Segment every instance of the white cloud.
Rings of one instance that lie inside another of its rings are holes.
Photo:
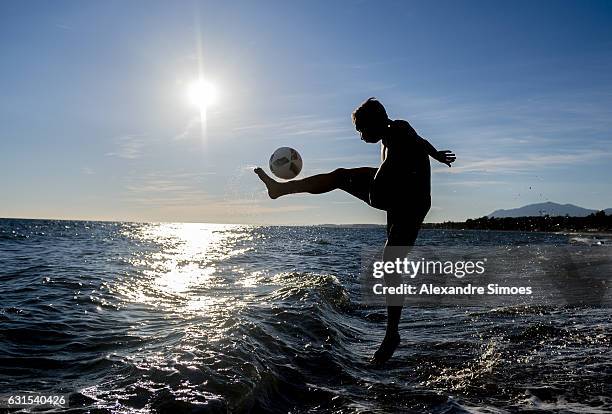
[[[612,151],[608,150],[583,150],[579,151],[553,154],[535,154],[522,156],[518,155],[513,157],[503,156],[494,157],[483,159],[475,159],[473,158],[462,161],[458,158],[458,163],[451,168],[443,167],[434,168],[432,172],[439,173],[449,173],[454,174],[470,172],[503,173],[515,173],[543,169],[541,168],[580,164],[600,160],[612,157]]]
[[[298,115],[286,117],[272,122],[257,123],[238,125],[231,130],[238,133],[248,132],[251,137],[256,136],[260,138],[264,138],[275,139],[279,137],[288,136],[343,137],[354,133],[349,117],[343,118],[320,118],[313,115]]]
[[[143,150],[145,146],[145,137],[142,135],[125,135],[114,138],[117,147],[116,151],[110,152],[105,155],[109,156],[113,156],[125,159],[130,159],[130,160],[138,158],[143,155]]]
[[[183,130],[172,138],[174,140],[182,140],[191,137],[193,133],[197,131],[200,132],[201,130],[201,118],[198,116],[190,119],[186,124]]]

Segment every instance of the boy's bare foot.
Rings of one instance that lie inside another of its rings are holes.
[[[263,182],[267,188],[268,193],[271,199],[277,199],[281,194],[280,187],[282,184],[276,181],[264,172],[264,170],[258,167],[253,170]]]
[[[400,342],[400,337],[399,333],[395,332],[395,333],[386,335],[378,350],[376,351],[372,360],[372,363],[376,365],[381,365],[387,361],[392,357]]]

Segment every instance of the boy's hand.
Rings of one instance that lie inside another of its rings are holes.
[[[440,162],[445,164],[451,167],[451,163],[452,163],[456,160],[456,156],[455,155],[452,151],[448,150],[444,150],[442,151],[438,151],[435,153],[433,158]]]

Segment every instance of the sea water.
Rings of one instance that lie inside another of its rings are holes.
[[[385,243],[385,227],[280,227],[210,224],[138,223],[0,219],[0,393],[67,393],[71,412],[279,412],[514,412],[518,410],[578,412],[612,412],[612,388],[609,380],[612,369],[612,320],[609,309],[595,306],[405,307],[400,328],[402,342],[394,357],[382,368],[371,367],[368,361],[384,336],[385,308],[362,305],[358,299],[361,249]],[[417,243],[426,246],[513,245],[598,244],[608,240],[558,234],[476,231],[422,230]]]

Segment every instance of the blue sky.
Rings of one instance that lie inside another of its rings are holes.
[[[599,209],[612,208],[612,3],[595,1],[435,2],[314,1],[310,2],[192,2],[114,1],[86,2],[0,2],[1,97],[0,104],[0,217],[17,217],[292,224],[384,222],[384,214],[339,191],[324,195],[297,195],[270,201],[251,169],[257,165],[266,166],[271,152],[280,145],[297,148],[304,160],[303,176],[342,167],[377,166],[380,148],[361,142],[351,126],[350,111],[368,96],[378,96],[392,117],[406,119],[438,148],[455,150],[458,160],[451,169],[432,161],[432,205],[427,221],[460,220],[535,202],[552,201]],[[201,71],[219,90],[219,102],[207,111],[206,133],[203,137],[198,109],[187,101],[186,89]],[[397,189],[409,192],[409,183]]]

